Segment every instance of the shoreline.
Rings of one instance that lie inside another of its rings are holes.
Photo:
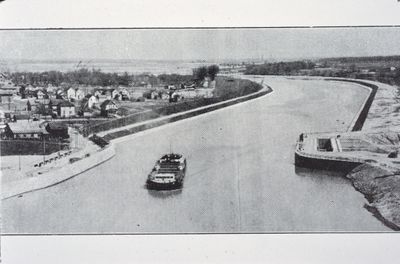
[[[359,112],[355,120],[349,128],[349,132],[343,133],[317,133],[311,135],[311,140],[317,140],[318,137],[323,138],[329,138],[335,142],[339,141],[339,145],[343,138],[347,138],[359,140],[368,142],[370,145],[366,153],[357,150],[357,147],[362,148],[356,144],[355,150],[342,152],[341,150],[332,152],[303,151],[303,140],[299,141],[296,146],[295,155],[296,164],[300,166],[310,167],[314,167],[315,165],[328,166],[333,170],[338,170],[345,168],[345,177],[350,180],[354,189],[364,195],[367,202],[364,207],[376,218],[386,226],[395,231],[400,231],[400,188],[400,182],[395,179],[388,179],[388,182],[378,180],[384,176],[393,175],[400,169],[399,162],[393,159],[387,157],[388,153],[398,145],[400,139],[391,139],[388,133],[390,129],[386,131],[382,131],[370,125],[369,131],[362,130],[365,124],[369,122],[373,124],[380,121],[380,116],[376,116],[376,113],[371,113],[371,108],[376,112],[381,112],[383,98],[387,98],[391,96],[383,97],[382,93],[390,94],[394,99],[395,93],[384,91],[386,89],[396,89],[396,87],[372,81],[365,80],[333,79],[335,81],[344,81],[357,83],[370,88],[371,92]],[[386,154],[379,154],[374,152],[373,148],[377,146],[386,149]],[[385,114],[390,114],[390,111],[386,111]],[[381,123],[381,127],[386,127]]]

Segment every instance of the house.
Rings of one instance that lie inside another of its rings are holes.
[[[30,84],[27,86],[26,86],[25,90],[28,91],[36,91],[36,88],[34,87]]]
[[[196,90],[197,89],[191,88],[189,89],[179,90],[174,92],[172,96],[173,97],[179,96],[177,97],[183,99],[186,98],[194,98],[198,96]]]
[[[14,139],[22,139],[39,140],[45,138],[47,138],[49,134],[46,130],[41,124],[43,122],[39,121],[23,120],[18,120],[17,122],[13,122],[7,123],[5,130],[5,134],[7,138]]]
[[[100,97],[102,94],[100,90],[96,90],[93,95],[97,97]]]
[[[70,87],[67,91],[67,98],[68,100],[75,99],[76,97],[76,92],[74,88]]]
[[[100,105],[101,113],[102,116],[108,116],[108,114],[113,113],[114,113],[118,110],[118,106],[114,100],[106,100]]]
[[[78,88],[75,92],[75,100],[83,100],[81,99],[85,98],[85,94],[83,90],[79,89]]]
[[[159,93],[156,91],[152,91],[150,97],[150,98],[155,100],[159,98]]]
[[[13,96],[13,92],[5,90],[0,89],[0,103],[10,103],[12,99]]]
[[[102,93],[103,97],[107,98],[105,99],[107,100],[111,100],[112,98],[112,92],[109,90],[104,90]]]
[[[62,117],[63,118],[67,118],[76,116],[75,115],[75,108],[74,104],[71,103],[67,101],[63,101],[59,103],[58,102],[57,108],[57,112],[58,116]]]
[[[121,99],[124,100],[130,100],[130,95],[127,89],[125,88],[123,88],[120,93],[121,95]]]
[[[42,90],[38,90],[36,93],[36,98],[40,100],[44,99],[46,95]]]
[[[214,89],[208,88],[198,88],[200,89],[196,89],[196,91],[197,97],[210,98],[212,98],[214,95]],[[213,82],[209,83],[212,84],[212,83]]]
[[[57,88],[51,84],[49,84],[46,88],[47,93],[50,94],[54,94],[56,92]]]
[[[0,139],[6,139],[7,137],[5,131],[6,133],[7,124],[2,122],[0,124]],[[3,118],[0,117],[1,121]]]
[[[114,89],[111,91],[111,95],[112,99],[117,100],[121,100],[122,96],[121,95],[118,91],[119,90]]]
[[[85,98],[87,99],[87,106],[90,110],[91,109],[96,106],[99,102],[98,98],[96,96],[88,94]]]
[[[168,100],[170,97],[169,93],[165,92],[161,92],[161,99],[164,100]]]
[[[62,89],[58,89],[56,92],[56,98],[59,99],[64,99],[65,97],[65,93]]]

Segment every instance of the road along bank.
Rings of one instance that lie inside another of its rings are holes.
[[[90,169],[103,163],[112,158],[115,154],[113,143],[111,141],[108,146],[104,148],[93,147],[89,149],[85,148],[68,157],[75,162],[70,162],[62,166],[50,168],[46,167],[26,172],[26,177],[20,180],[3,183],[1,194],[2,199],[6,199],[29,192],[46,188],[57,184],[72,178]],[[126,126],[99,133],[97,134],[103,137],[106,141],[142,131],[202,114],[256,98],[257,98],[273,91],[268,85],[263,85],[262,89],[254,93],[239,97],[183,112]]]
[[[350,80],[346,79],[341,81],[357,83],[370,88],[371,92],[348,131],[357,131],[342,133],[321,133],[301,134],[295,150],[295,162],[296,166],[312,168],[343,171],[352,182],[353,186],[364,195],[369,203],[365,207],[387,226],[394,230],[400,230],[400,181],[399,177],[400,161],[397,157],[398,147],[400,140],[398,126],[392,126],[390,120],[386,120],[382,126],[381,116],[376,113],[391,112],[381,110],[394,102],[387,102],[389,96],[395,102],[397,87],[370,81]],[[360,131],[365,124],[370,128],[365,131]]]

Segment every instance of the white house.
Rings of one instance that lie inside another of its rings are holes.
[[[123,88],[120,93],[121,93],[122,97],[121,99],[124,100],[128,100],[130,99],[130,95],[127,89],[125,88]]]
[[[58,113],[59,116],[62,117],[66,117],[66,118],[75,116],[75,106],[71,103],[67,101],[62,101],[64,102],[59,103],[57,107]]]
[[[75,92],[75,99],[78,100],[82,100],[85,96],[85,94],[83,90],[79,89],[78,88]]]
[[[121,100],[121,94],[117,91],[119,90],[113,89],[111,93],[111,95],[112,99],[119,100]]]
[[[89,97],[88,98],[88,108],[92,109],[95,105],[99,103],[99,102],[96,96],[92,95]]]
[[[152,91],[150,96],[151,98],[152,99],[156,99],[154,100],[159,99],[159,93],[156,91]]]
[[[76,92],[74,88],[70,87],[67,91],[67,97],[70,101],[70,99],[75,99],[76,97]]]
[[[102,95],[100,91],[98,90],[97,89],[94,93],[94,96],[99,97]]]

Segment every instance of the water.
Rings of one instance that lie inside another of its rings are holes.
[[[174,73],[179,74],[192,74],[192,69],[200,66],[213,64],[212,62],[180,61],[154,61],[132,60],[77,60],[55,61],[21,60],[0,60],[0,71],[22,72],[23,71],[37,72],[52,71],[60,71],[64,72],[76,70],[80,68],[96,69],[100,69],[104,72],[117,73],[122,73],[127,72],[132,74],[151,73],[156,75],[165,73],[168,74]]]
[[[367,94],[365,90],[351,84],[341,84],[336,82],[293,80],[269,77],[264,80],[275,90],[272,94],[228,108],[174,123],[123,139],[117,140],[116,149],[117,155],[111,160],[68,181],[48,189],[27,194],[22,197],[3,201],[3,231],[7,233],[111,233],[127,232],[132,233],[171,232],[234,232],[349,231],[383,231],[388,229],[363,208],[365,198],[353,189],[349,181],[339,175],[317,171],[297,170],[294,165],[294,145],[299,133],[306,131],[346,130]],[[173,151],[184,154],[187,158],[188,167],[183,190],[170,192],[148,191],[144,186],[147,177],[156,159],[169,150],[171,140]]]

